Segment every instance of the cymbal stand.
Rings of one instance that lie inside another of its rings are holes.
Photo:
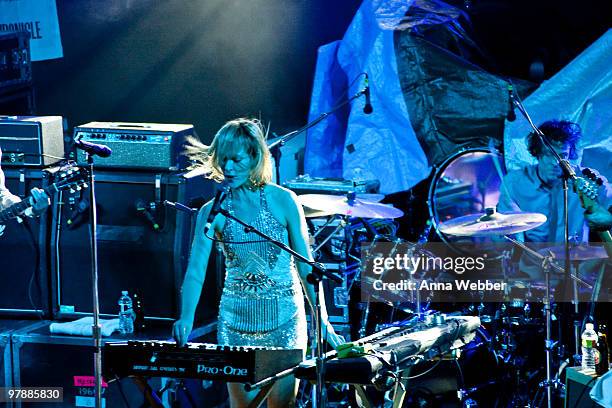
[[[546,256],[542,261],[542,267],[545,273],[546,289],[544,301],[544,305],[546,324],[546,337],[545,341],[546,363],[546,380],[538,385],[541,387],[545,387],[547,394],[547,407],[552,408],[552,387],[557,385],[557,381],[552,381],[552,352],[556,344],[551,337],[552,310],[551,305],[550,282],[550,275],[552,259],[552,256]]]
[[[545,274],[545,286],[546,290],[544,302],[544,306],[546,323],[546,338],[545,342],[546,362],[546,380],[539,384],[540,388],[545,387],[547,391],[547,407],[552,408],[552,388],[562,384],[557,380],[551,380],[552,366],[552,352],[556,344],[551,338],[551,329],[552,315],[550,274],[553,269],[561,273],[566,271],[552,262],[554,258],[552,253],[547,256],[545,256],[533,250],[521,242],[504,235],[504,238],[526,251],[533,256],[541,261],[541,264]],[[576,284],[579,283],[591,289],[594,287],[580,278],[573,273],[570,273],[569,276]]]

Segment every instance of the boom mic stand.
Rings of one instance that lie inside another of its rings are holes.
[[[245,228],[245,232],[250,232],[254,233],[260,237],[292,255],[297,259],[312,267],[312,271],[307,278],[308,282],[313,285],[315,293],[315,303],[314,308],[316,327],[316,338],[317,342],[316,353],[316,357],[317,389],[315,403],[317,408],[325,406],[324,401],[323,389],[324,381],[324,369],[323,340],[321,316],[322,314],[322,308],[320,298],[320,284],[323,278],[326,277],[338,283],[342,283],[342,278],[326,270],[324,266],[301,255],[282,242],[273,238],[231,214],[227,210],[220,208],[219,213],[237,222]]]
[[[321,115],[302,127],[281,136],[273,142],[268,145],[271,154],[275,162],[275,168],[276,182],[280,185],[280,162],[282,155],[281,148],[288,142],[301,133],[313,127],[341,108],[350,103],[354,100],[366,94],[369,90],[368,86],[367,86],[345,101],[333,107],[327,112],[322,113]]]
[[[552,145],[546,136],[534,123],[520,100],[511,91],[510,98],[512,102],[526,119],[536,135],[538,135],[542,143],[555,159],[562,170],[563,208],[564,230],[564,276],[562,289],[564,299],[568,291],[571,272],[569,241],[568,187],[568,183],[569,179],[575,180],[577,177],[568,160],[561,158]],[[550,369],[550,353],[547,352],[547,403],[548,408],[552,408],[551,376]],[[547,278],[547,291],[551,282]],[[577,313],[578,304],[576,299],[575,312]],[[547,350],[548,348],[548,339],[547,341]],[[547,321],[549,317],[547,313]]]

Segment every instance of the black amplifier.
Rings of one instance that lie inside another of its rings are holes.
[[[56,163],[64,157],[63,125],[61,116],[0,116],[0,148],[2,152],[2,167],[21,167],[48,166]]]
[[[101,168],[121,168],[150,169],[170,171],[180,170],[186,166],[179,159],[185,138],[194,134],[193,125],[179,124],[100,122],[91,122],[74,128],[74,139],[86,141],[105,145],[112,149],[112,155],[106,158],[96,157],[94,165]],[[77,160],[78,164],[86,164],[85,152],[77,151]]]
[[[29,47],[29,32],[13,32],[9,33],[0,34],[0,88],[11,86],[29,84],[32,80],[31,61]]]

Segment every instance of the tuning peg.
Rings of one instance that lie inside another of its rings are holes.
[[[83,183],[82,186],[82,187],[86,189],[87,187],[88,189],[88,184],[87,183]]]

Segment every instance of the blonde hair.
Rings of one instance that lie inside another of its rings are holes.
[[[224,180],[223,170],[221,164],[229,157],[236,153],[240,148],[244,148],[247,153],[254,161],[249,178],[250,185],[254,187],[260,187],[272,181],[272,168],[269,150],[266,143],[267,132],[259,120],[246,118],[238,118],[226,122],[216,133],[210,146],[205,145],[195,138],[189,138],[185,148],[186,154],[193,164],[189,169],[204,168],[205,176],[219,182]]]

